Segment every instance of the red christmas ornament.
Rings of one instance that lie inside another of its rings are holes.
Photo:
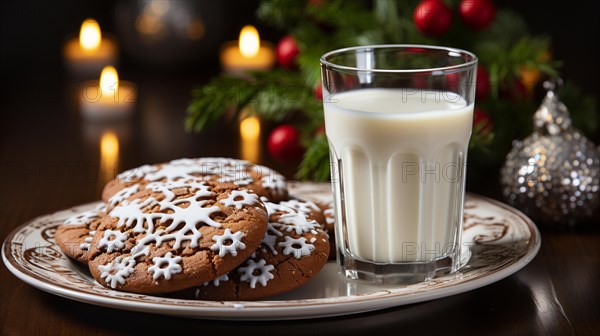
[[[460,2],[459,10],[459,14],[465,25],[474,30],[479,31],[485,29],[491,24],[495,17],[495,6],[493,2],[489,0],[464,0]]]
[[[440,0],[423,0],[417,6],[413,14],[413,20],[418,29],[424,34],[434,36],[439,36],[447,32],[451,26],[452,18],[452,13],[450,8]]]
[[[487,135],[493,131],[493,123],[488,113],[483,110],[479,108],[475,108],[473,116],[473,128],[476,133],[483,136]]]
[[[476,92],[476,100],[483,100],[489,96],[491,90],[491,86],[490,79],[488,72],[482,66],[478,66],[477,69]]]
[[[300,51],[296,42],[292,36],[288,35],[280,40],[276,48],[277,58],[279,64],[284,68],[290,69],[294,67],[296,63],[296,58]]]
[[[290,124],[285,124],[277,127],[270,133],[268,140],[268,149],[270,154],[277,160],[281,162],[286,162],[298,160],[302,156],[304,149],[300,142],[300,133],[297,128]]]
[[[313,92],[314,98],[321,101],[323,100],[323,92],[321,83],[320,82],[314,87]]]

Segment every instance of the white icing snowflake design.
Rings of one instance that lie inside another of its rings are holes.
[[[156,182],[152,182],[146,185],[146,189],[149,189],[153,192],[159,192],[165,194],[165,201],[172,201],[176,196],[172,190],[182,188],[190,188],[195,187],[205,189],[209,191],[205,185],[197,183],[192,182],[188,182],[184,180],[178,180],[179,181]],[[206,195],[209,196],[213,194],[211,193]]]
[[[298,235],[302,235],[309,232],[313,234],[317,234],[319,232],[315,231],[321,226],[314,220],[308,221],[307,219],[303,214],[297,213],[295,214],[285,214],[281,216],[279,221],[283,224],[283,228],[288,232],[294,230]]]
[[[146,174],[148,174],[156,171],[157,169],[156,167],[149,165],[145,165],[140,167],[128,170],[123,172],[116,176],[118,177],[116,178],[124,182],[130,182],[144,178]]]
[[[233,256],[237,256],[237,249],[246,249],[246,245],[240,240],[246,235],[241,231],[233,233],[231,231],[228,227],[222,235],[214,235],[212,239],[216,243],[210,247],[212,251],[219,251],[219,257],[224,257],[228,253]],[[228,244],[224,244],[229,241],[231,242]]]
[[[168,181],[172,181],[181,179],[185,180],[196,179],[199,177],[195,175],[202,175],[203,172],[201,168],[195,165],[179,165],[165,164],[158,169],[154,172],[149,173],[144,176],[144,179],[150,181],[157,181],[163,179]]]
[[[166,187],[150,186],[165,195],[165,199],[158,201],[152,197],[142,201],[138,199],[129,202],[125,201],[110,212],[110,216],[117,218],[117,228],[125,227],[130,228],[135,224],[132,231],[144,234],[142,238],[136,241],[136,245],[131,250],[131,255],[125,259],[106,265],[99,266],[99,268],[107,278],[113,288],[118,283],[124,283],[126,279],[133,271],[137,258],[143,255],[148,256],[150,252],[150,244],[154,242],[157,246],[166,241],[174,240],[173,249],[179,249],[184,241],[189,241],[192,248],[197,247],[202,234],[197,228],[197,224],[208,225],[218,228],[222,226],[210,218],[213,213],[221,211],[218,206],[204,207],[208,201],[202,198],[215,195],[208,184],[202,181],[196,182],[182,182],[177,181],[165,184]],[[162,257],[153,258],[154,265],[148,268],[155,280],[162,276],[168,280],[173,274],[181,272],[181,257],[169,253]],[[106,246],[108,252],[122,248],[122,244],[128,237],[125,232],[108,230],[104,234],[100,247]],[[174,200],[172,189],[184,186],[196,191],[190,197]],[[148,208],[157,206],[163,211],[170,209],[169,213],[162,212],[154,213],[144,213]],[[169,222],[168,227],[155,231],[154,221],[162,223]]]
[[[109,199],[107,203],[113,206],[114,206],[130,197],[138,191],[139,191],[139,185],[135,184],[134,185],[124,188],[115,194],[111,197]]]
[[[211,281],[203,283],[203,286],[207,286],[212,283],[215,287],[218,287],[222,281],[223,282],[230,280],[229,279],[228,274],[225,274]],[[199,290],[196,294],[196,296],[197,298],[199,294]]]
[[[298,212],[297,211],[290,207],[283,204],[279,204],[271,202],[264,196],[260,198],[262,202],[263,201],[268,213],[268,217],[278,212],[281,212],[289,214],[295,214]]]
[[[262,186],[266,189],[270,189],[274,191],[275,193],[282,194],[287,188],[287,184],[285,180],[281,175],[273,173],[267,176],[263,176],[261,179]]]
[[[127,258],[117,257],[111,262],[105,265],[101,265],[97,268],[102,272],[100,277],[105,280],[108,285],[112,288],[116,288],[118,284],[124,284],[126,278],[130,276],[134,272],[135,260],[131,258]]]
[[[263,238],[262,243],[268,247],[272,254],[277,255],[276,242],[277,238],[283,236],[282,232],[278,229],[284,225],[277,222],[269,222],[268,225],[267,230]],[[278,212],[285,213],[282,215],[297,215],[297,212],[293,209],[287,206],[267,201],[269,200],[265,197],[260,197],[267,209],[268,215],[269,217],[274,214]]]
[[[220,176],[216,181],[223,182],[232,182],[238,186],[246,186],[256,181],[250,175],[247,168],[252,165],[250,162],[243,160],[238,160],[222,158],[205,158],[199,160],[200,164],[204,166],[206,169],[207,174]]]
[[[168,181],[172,181],[181,179],[185,180],[202,178],[208,175],[222,175],[223,181],[234,182],[245,178],[239,174],[246,171],[245,167],[247,167],[250,163],[246,161],[222,158],[211,158],[189,159],[185,158],[172,161],[145,175],[144,178],[149,181],[155,181],[165,179]]]
[[[198,161],[194,159],[184,158],[180,158],[182,159],[171,160],[169,164],[177,166],[180,165],[187,166],[191,165],[195,165],[197,162]]]
[[[112,217],[118,218],[117,227],[118,229],[124,225],[129,228],[135,223],[133,230],[135,232],[153,231],[154,223],[153,225],[155,219],[161,219],[164,214],[158,213],[145,213],[144,209],[154,206],[158,203],[155,198],[149,198],[145,200],[136,199],[131,202],[124,202],[110,211],[109,215]],[[145,228],[144,224],[147,224]]]
[[[100,216],[99,212],[97,209],[93,210],[74,215],[65,220],[64,224],[67,225],[82,225],[89,224]]]
[[[93,209],[101,213],[106,213],[107,209],[106,203],[102,203],[95,207],[97,208]]]
[[[160,245],[163,241],[175,239],[173,248],[178,249],[184,240],[190,241],[190,247],[194,248],[198,246],[198,242],[202,235],[196,226],[201,223],[217,228],[222,226],[209,217],[210,215],[221,211],[218,206],[203,207],[209,201],[203,200],[196,200],[201,197],[207,196],[206,190],[199,189],[193,196],[169,202],[165,201],[160,201],[161,210],[170,210],[174,212],[170,214],[163,214],[161,221],[173,221],[166,229],[157,231],[159,238],[156,243]],[[178,205],[189,204],[185,209]]]
[[[149,198],[144,201],[137,200],[118,206],[110,212],[111,217],[118,218],[117,227],[125,226],[130,227],[135,223],[134,232],[144,232],[148,234],[142,241],[147,244],[155,240],[158,245],[167,240],[175,239],[176,241],[173,248],[179,248],[183,240],[190,240],[190,247],[196,247],[201,236],[201,234],[196,227],[197,223],[202,223],[219,228],[220,224],[211,219],[210,215],[221,210],[218,206],[204,207],[206,200],[197,200],[200,198],[214,195],[209,186],[203,182],[193,182],[186,185],[196,190],[192,196],[186,198],[175,200],[171,200],[165,199],[159,202],[153,198]],[[171,210],[173,213],[145,213],[144,208],[159,205],[161,210]],[[165,229],[154,232],[154,220],[161,222],[171,221],[171,224]],[[185,204],[189,205],[186,207],[181,207]]]
[[[90,245],[93,239],[93,235],[97,232],[95,230],[93,231],[89,231],[88,236],[84,239],[84,243],[81,243],[79,248],[85,251],[89,251]]]
[[[314,245],[310,244],[306,242],[306,238],[302,237],[296,239],[288,236],[284,236],[285,242],[279,242],[278,246],[284,248],[283,253],[284,255],[288,255],[293,254],[296,259],[300,259],[303,256],[309,256],[315,248]]]
[[[258,263],[251,259],[246,262],[246,266],[238,268],[238,271],[241,275],[240,280],[243,281],[249,282],[251,288],[255,289],[257,281],[264,287],[266,286],[268,281],[274,278],[274,275],[269,272],[275,268],[273,265],[267,264],[265,259],[258,260]],[[255,275],[255,271],[257,271],[261,274]]]
[[[98,249],[106,248],[106,251],[109,253],[120,250],[125,246],[125,242],[128,238],[128,232],[115,231],[111,230],[105,230],[103,236],[98,244]]]
[[[246,178],[235,179],[237,180],[233,181],[237,186],[241,186],[242,187],[247,186],[255,181],[254,180],[252,177],[244,177]]]
[[[285,192],[287,185],[283,176],[264,166],[256,165],[244,160],[240,160],[225,158],[206,158],[194,159],[182,158],[165,164],[152,166],[146,165],[126,171],[116,177],[123,182],[130,182],[142,179],[152,182],[160,180],[173,181],[179,180],[202,179],[206,179],[212,176],[218,176],[217,181],[222,182],[232,182],[239,186],[246,186],[256,181],[249,172],[253,171],[261,176],[260,180],[264,188],[270,189],[277,194],[281,194]]]
[[[182,261],[182,257],[178,256],[173,257],[172,253],[168,252],[164,257],[154,257],[152,260],[154,265],[148,268],[148,272],[152,274],[154,280],[156,280],[163,276],[167,280],[171,279],[172,275],[179,273],[183,270],[180,264]]]
[[[233,190],[227,198],[226,198],[219,201],[226,206],[233,206],[238,209],[242,209],[244,205],[252,206],[258,204],[259,200],[258,196],[256,194],[248,192],[248,191],[243,189],[241,190]]]
[[[323,213],[325,216],[326,223],[330,225],[335,223],[334,214],[334,210],[333,208],[329,208],[325,210],[324,209]]]
[[[283,201],[279,204],[292,208],[308,217],[309,216],[314,212],[319,212],[320,208],[314,203],[310,201],[302,201],[291,199],[293,200]]]
[[[275,247],[275,244],[278,237],[282,236],[282,233],[277,230],[274,229],[271,224],[269,224],[271,229],[277,234],[270,234],[268,230],[263,237],[262,243],[268,247],[273,255],[277,255],[278,253]]]

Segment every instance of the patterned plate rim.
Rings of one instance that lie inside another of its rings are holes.
[[[21,280],[37,288],[50,293],[79,301],[113,308],[187,317],[241,320],[245,319],[266,320],[278,318],[297,319],[323,317],[358,313],[436,299],[465,292],[485,286],[510,276],[524,267],[535,257],[541,245],[540,233],[536,226],[526,215],[506,204],[483,196],[468,193],[469,199],[486,203],[518,217],[518,223],[529,231],[530,237],[518,256],[497,265],[489,265],[493,270],[465,278],[449,275],[457,280],[434,285],[424,290],[412,292],[411,287],[387,288],[359,295],[294,300],[230,301],[213,301],[185,300],[117,292],[121,297],[113,295],[114,291],[103,288],[106,293],[87,291],[56,282],[52,279],[45,278],[29,270],[19,263],[13,255],[11,247],[15,236],[40,220],[74,208],[90,207],[99,203],[94,202],[78,206],[35,218],[15,228],[5,239],[2,246],[2,259],[9,270]]]

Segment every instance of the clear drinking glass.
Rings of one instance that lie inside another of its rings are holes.
[[[417,45],[377,45],[348,48],[329,52],[321,57],[321,67],[326,133],[330,147],[332,182],[335,203],[337,258],[342,274],[351,279],[361,279],[376,283],[401,283],[430,280],[438,271],[452,272],[461,267],[461,241],[467,148],[472,129],[477,59],[471,52],[452,48]]]

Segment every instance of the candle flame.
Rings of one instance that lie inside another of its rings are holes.
[[[119,152],[119,141],[117,137],[113,131],[107,131],[102,134],[100,147],[101,151],[101,155],[102,161],[106,161],[108,163],[114,164],[117,160]]]
[[[260,49],[260,40],[258,32],[255,27],[250,25],[246,25],[248,26],[243,27],[240,33],[239,42],[239,47],[241,54],[245,57],[253,57],[257,55]]]
[[[103,97],[116,96],[118,92],[118,87],[119,83],[118,74],[116,70],[113,66],[107,66],[103,68],[101,73],[100,80],[99,85],[100,83],[101,92]]]
[[[81,48],[86,51],[92,51],[97,50],[101,43],[101,31],[99,25],[97,21],[93,19],[86,19],[81,26],[79,38]]]
[[[240,123],[241,149],[241,155],[242,159],[252,162],[258,162],[260,157],[260,130],[261,132],[260,122],[258,118],[254,116],[250,116],[243,119]]]
[[[240,133],[243,140],[254,140],[259,138],[260,134],[260,123],[257,117],[251,116],[242,120],[240,124]]]
[[[116,174],[118,170],[119,150],[119,142],[118,138],[114,132],[110,130],[103,132],[100,142],[100,183],[103,184],[113,179]]]

